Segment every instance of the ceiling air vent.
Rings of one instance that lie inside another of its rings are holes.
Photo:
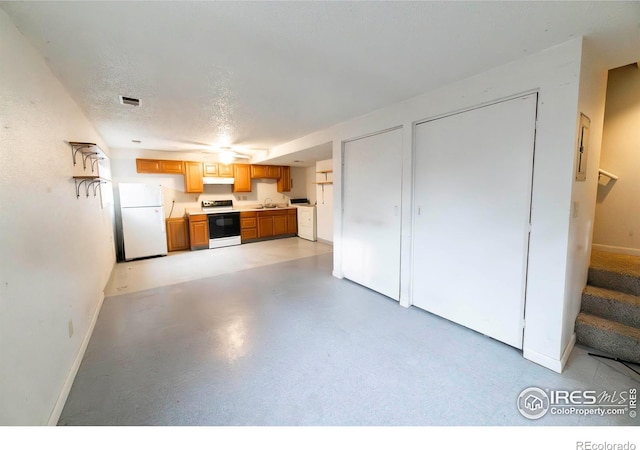
[[[124,105],[139,106],[140,104],[140,100],[135,98],[123,96],[119,96],[120,100],[120,103]]]

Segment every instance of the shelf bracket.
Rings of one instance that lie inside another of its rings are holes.
[[[98,152],[81,152],[82,156],[83,164],[83,170],[86,170],[86,165],[88,158],[97,159]]]
[[[88,152],[82,150],[85,149],[91,149],[91,148],[96,146],[96,144],[94,143],[78,142],[69,142],[70,147],[71,145],[72,153],[73,164],[75,167],[76,163],[76,156],[79,151],[80,153],[84,154]],[[99,154],[96,152],[92,152],[89,154]],[[86,170],[86,165],[85,168]]]
[[[90,186],[94,186],[94,197],[97,193],[97,185],[104,183],[107,181],[102,179],[97,176],[74,176],[73,178],[75,183],[76,193],[76,197],[79,198],[80,196],[80,189],[83,184],[85,185],[85,191],[87,198],[89,195]]]
[[[93,174],[96,166],[97,168],[97,163],[101,160],[102,160],[106,159],[104,157],[94,156],[98,154],[96,153],[92,156],[90,156],[91,160],[91,171]]]
[[[97,193],[97,188],[98,188],[103,184],[107,182],[102,180],[98,179],[96,180],[90,181],[87,185],[87,196],[88,198],[88,193],[91,186],[93,186],[93,196],[96,197]]]

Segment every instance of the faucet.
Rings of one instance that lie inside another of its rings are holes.
[[[272,200],[271,198],[265,198],[264,203],[263,201],[263,206],[267,206],[267,205],[271,204]],[[269,202],[266,201],[269,200]]]

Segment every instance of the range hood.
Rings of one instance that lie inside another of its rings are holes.
[[[220,185],[221,184],[231,185],[235,182],[234,178],[214,177],[203,177],[203,184],[207,185],[216,184]]]

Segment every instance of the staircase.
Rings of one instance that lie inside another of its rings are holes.
[[[575,329],[578,343],[600,351],[604,354],[640,364],[640,257],[602,252],[593,250],[587,285],[583,292],[581,311],[577,317]]]

